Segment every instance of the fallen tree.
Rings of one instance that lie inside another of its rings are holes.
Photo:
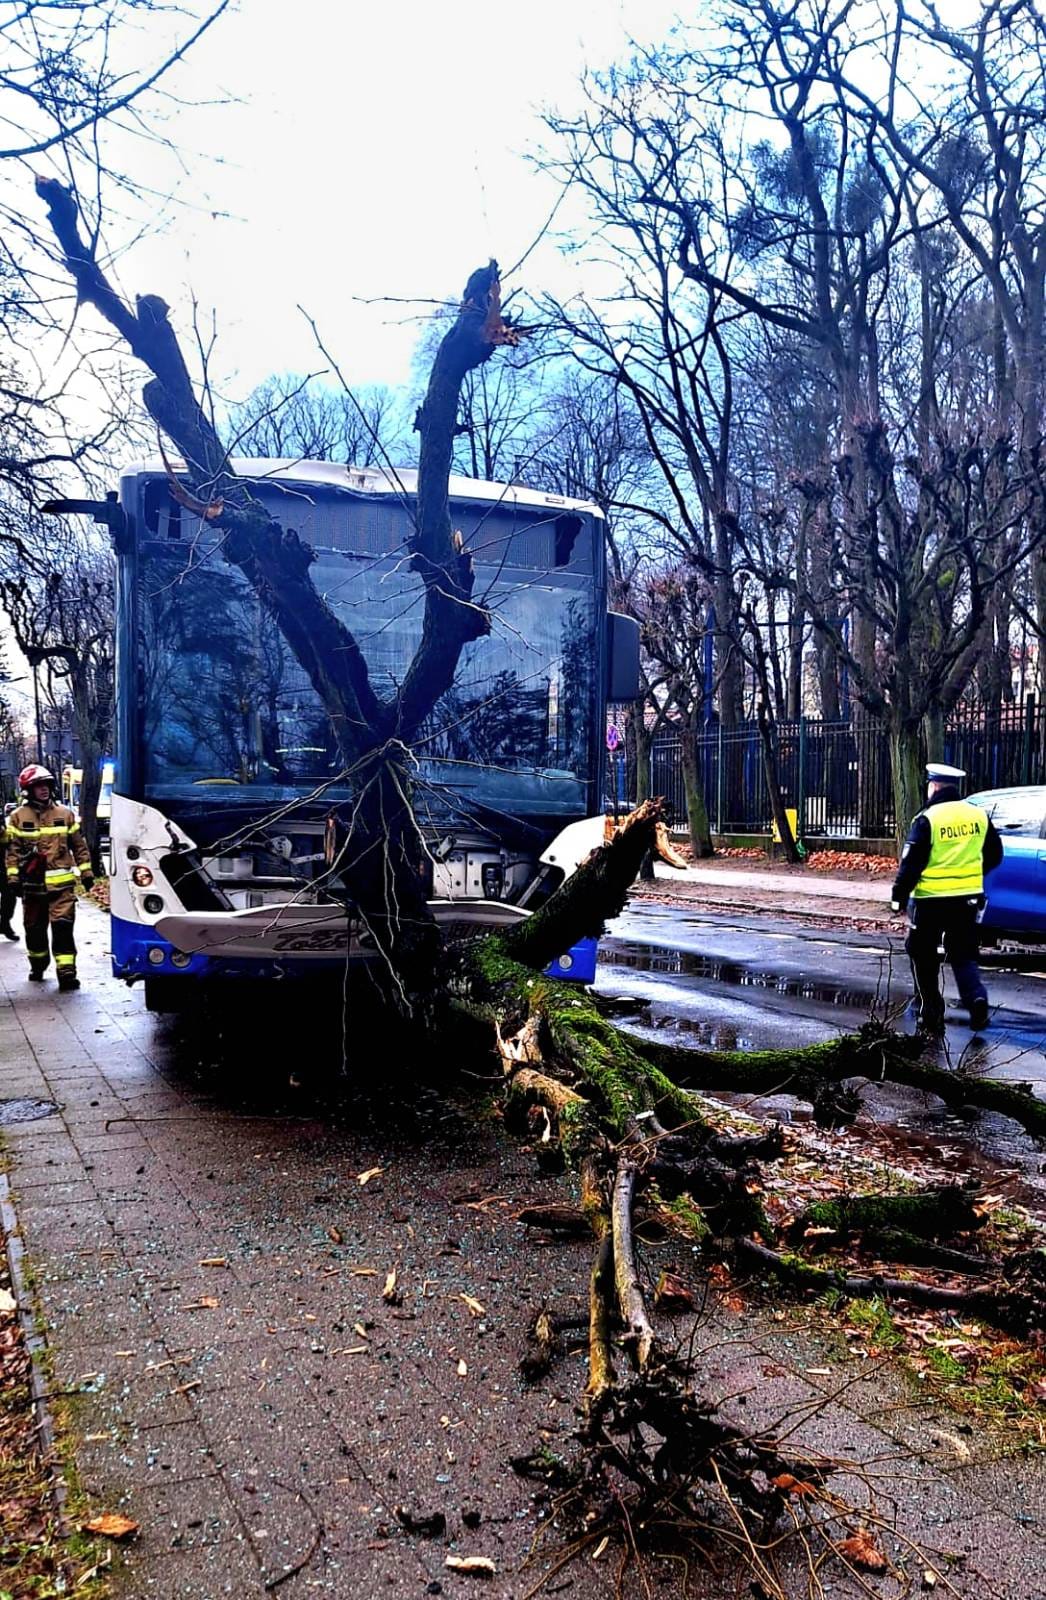
[[[1046,1107],[1023,1089],[941,1072],[919,1058],[918,1045],[875,1023],[827,1044],[779,1051],[692,1052],[639,1039],[618,1029],[591,995],[542,975],[549,960],[618,913],[646,854],[665,847],[659,802],[645,801],[530,919],[447,953],[418,886],[422,836],[411,802],[411,742],[454,676],[463,646],[490,628],[487,610],[474,598],[470,552],[453,536],[446,504],[450,456],[462,380],[517,334],[503,319],[496,266],[474,273],[437,353],[420,419],[421,447],[416,529],[408,557],[424,589],[424,629],[414,662],[391,700],[374,695],[364,650],[311,582],[309,547],[273,519],[236,477],[212,422],[200,407],[162,300],[142,296],[133,311],[115,294],[81,232],[74,198],[53,180],[37,184],[81,301],[96,308],[153,374],[143,393],[148,411],[183,459],[171,490],[224,533],[223,553],[263,598],[327,710],[354,796],[342,816],[336,863],[340,893],[371,930],[389,976],[386,995],[424,1029],[455,1011],[478,1025],[502,1064],[508,1120],[568,1173],[574,1202],[523,1217],[532,1226],[592,1234],[594,1249],[583,1321],[589,1370],[575,1461],[537,1464],[577,1496],[587,1530],[692,1517],[710,1487],[729,1529],[743,1510],[765,1528],[800,1501],[804,1518],[823,1506],[836,1522],[851,1514],[827,1486],[833,1463],[806,1458],[769,1436],[745,1433],[722,1415],[716,1397],[695,1394],[686,1368],[665,1345],[636,1253],[637,1219],[680,1232],[711,1260],[775,1276],[801,1293],[841,1283],[839,1270],[806,1263],[800,1255],[810,1228],[829,1229],[845,1247],[853,1231],[874,1231],[854,1199],[830,1222],[805,1225],[790,1251],[781,1251],[760,1196],[759,1169],[785,1148],[780,1130],[734,1136],[717,1128],[695,1092],[789,1093],[807,1099],[826,1122],[851,1121],[859,1105],[855,1082],[884,1079],[938,1095],[945,1103],[1002,1110],[1036,1135],[1046,1133]],[[981,1274],[977,1289],[958,1291],[901,1277],[842,1273],[843,1292],[905,1296],[922,1303],[970,1305],[986,1318],[1043,1326],[1042,1272],[1035,1253],[993,1262],[969,1247],[975,1219],[965,1194],[878,1208],[874,1230],[880,1247],[945,1251],[958,1238],[948,1269]],[[548,1312],[530,1332],[526,1369],[532,1378],[555,1362],[576,1322]],[[622,1524],[622,1485],[636,1498]],[[661,1305],[680,1293],[662,1285]],[[741,1544],[760,1562],[748,1532]]]

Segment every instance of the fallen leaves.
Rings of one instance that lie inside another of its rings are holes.
[[[16,1311],[17,1307],[15,1298],[11,1291],[5,1288],[0,1288],[0,1313],[7,1314],[12,1314]]]
[[[127,1541],[139,1532],[139,1524],[123,1514],[110,1512],[97,1515],[83,1524],[84,1531],[118,1541]]]
[[[876,855],[864,852],[837,850],[820,850],[809,854],[806,863],[806,869],[816,872],[831,873],[845,872],[866,874],[875,877],[893,876],[897,870],[897,862],[893,855]]]
[[[804,1480],[800,1480],[788,1473],[781,1473],[771,1480],[772,1484],[782,1492],[799,1498],[817,1493],[817,1486],[813,1483]]]
[[[888,1566],[887,1558],[876,1543],[870,1531],[866,1528],[859,1528],[855,1534],[833,1544],[836,1551],[855,1566],[864,1570],[875,1572],[885,1571]]]
[[[666,1313],[681,1313],[695,1310],[697,1306],[696,1299],[691,1289],[678,1274],[666,1269],[660,1274],[654,1293],[654,1304],[657,1309]]]
[[[494,1561],[489,1558],[481,1556],[470,1556],[460,1557],[449,1554],[445,1559],[444,1567],[463,1574],[488,1578],[495,1576],[497,1570]]]

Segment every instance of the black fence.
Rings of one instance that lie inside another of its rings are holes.
[[[848,722],[807,719],[777,725],[776,762],[785,805],[795,810],[801,837],[888,839],[894,836],[894,811],[888,738],[878,719],[865,715]],[[1007,704],[992,714],[980,708],[965,708],[946,724],[942,759],[968,772],[967,792],[1046,781],[1046,721],[1042,707],[1031,697],[1023,704]],[[721,834],[770,833],[771,811],[758,726],[753,721],[727,729],[712,725],[697,736],[697,763],[712,830]],[[666,796],[679,823],[686,820],[680,735],[668,731],[655,737],[651,759],[651,793]]]

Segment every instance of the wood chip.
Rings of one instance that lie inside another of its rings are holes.
[[[481,1556],[472,1556],[460,1557],[449,1554],[445,1559],[445,1568],[464,1574],[492,1578],[496,1573],[496,1565],[492,1559]]]
[[[472,1316],[477,1317],[485,1315],[485,1308],[477,1299],[463,1292],[460,1297],[466,1305]]]
[[[466,1361],[463,1359],[459,1359],[457,1366],[457,1372],[459,1376],[467,1376],[468,1368]]]
[[[360,1173],[357,1178],[357,1181],[360,1186],[365,1186],[373,1179],[383,1174],[385,1170],[382,1166],[375,1166]]]
[[[397,1271],[394,1267],[387,1273],[382,1292],[382,1299],[390,1304],[396,1305],[400,1303],[402,1297],[397,1288]]]
[[[229,1265],[226,1257],[221,1256],[219,1257],[211,1257],[202,1259],[198,1264],[202,1267],[225,1268]]]
[[[332,1225],[327,1230],[328,1236],[335,1244],[340,1245],[344,1242],[342,1234],[338,1228]]]

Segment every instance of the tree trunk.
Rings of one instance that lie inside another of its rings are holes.
[[[942,761],[944,757],[945,733],[945,717],[943,707],[935,705],[926,712],[923,721],[923,731],[926,759],[930,761]]]
[[[86,670],[79,668],[70,672],[70,686],[76,735],[80,745],[82,777],[79,801],[80,826],[91,857],[92,865],[96,875],[101,871],[101,856],[98,833],[97,812],[102,780],[102,763],[107,752],[103,746],[108,736],[108,702],[94,704]],[[99,692],[105,694],[104,685]]]
[[[681,765],[687,813],[687,822],[691,847],[696,859],[707,858],[713,854],[710,826],[697,757],[696,730],[689,722],[685,725],[681,745]]]
[[[652,754],[653,734],[646,726],[643,714],[644,706],[630,719],[630,727],[634,730],[635,768],[635,800],[637,806],[651,797],[652,783]]]
[[[786,720],[797,721],[803,714],[803,673],[804,613],[798,600],[792,599],[788,624],[788,658]]]
[[[913,819],[925,804],[925,786],[924,759],[921,731],[918,725],[900,722],[890,726],[889,740],[895,819],[895,830],[899,849],[903,846]]]
[[[778,771],[778,755],[773,721],[765,698],[761,693],[757,698],[757,716],[763,760],[764,770],[774,823],[787,858],[792,864],[801,864],[803,858],[786,812]]]

